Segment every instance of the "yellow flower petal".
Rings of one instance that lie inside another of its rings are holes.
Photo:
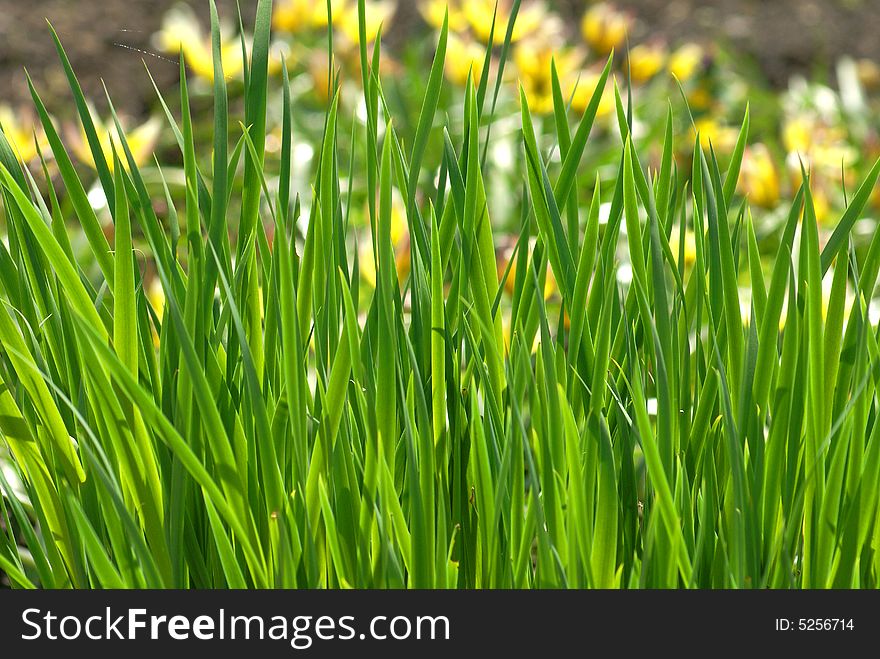
[[[684,252],[684,264],[686,268],[692,267],[696,260],[696,243],[694,233],[690,230],[686,229],[685,233]],[[679,240],[680,232],[677,226],[672,231],[669,241],[670,250],[677,263],[679,258],[680,246]]]
[[[480,78],[485,58],[485,49],[469,37],[463,37],[449,32],[447,44],[447,54],[444,66],[444,72],[450,81],[459,86],[465,86],[469,72],[476,81]]]
[[[37,150],[35,142],[35,133],[41,149],[46,145],[46,139],[42,128],[31,113],[15,111],[8,105],[0,105],[0,125],[13,151],[22,162],[27,163],[34,159],[37,155]]]
[[[598,53],[604,55],[621,46],[624,42],[632,23],[632,18],[627,14],[617,9],[612,3],[600,2],[589,8],[584,14],[581,25],[583,37],[588,44]]]
[[[147,162],[152,154],[159,137],[162,123],[158,117],[152,117],[142,124],[130,130],[126,129],[125,124],[121,121],[129,148],[136,165],[140,166]],[[93,108],[89,108],[104,157],[111,171],[114,167],[113,146],[116,145],[116,152],[127,170],[128,164],[119,139],[119,134],[113,121],[100,119]],[[72,142],[72,151],[79,160],[90,167],[95,168],[94,158],[83,129],[81,127],[79,140]]]
[[[272,24],[275,29],[281,31],[295,33],[306,30],[326,28],[329,23],[326,2],[319,0],[282,0],[274,5]],[[331,19],[334,24],[344,10],[348,8],[348,2],[343,0],[334,0],[331,7],[332,14]]]
[[[666,46],[658,42],[650,44],[640,44],[632,48],[629,53],[628,60],[630,74],[633,81],[637,83],[646,82],[655,76],[664,66],[667,54]]]
[[[162,27],[154,37],[154,43],[161,51],[174,55],[182,51],[189,69],[199,78],[212,82],[214,73],[212,50],[210,35],[203,31],[191,9],[183,4],[171,9],[165,16]],[[221,45],[221,58],[224,74],[227,78],[234,78],[243,72],[243,62],[240,41],[237,35],[230,35],[227,30]]]
[[[732,150],[738,135],[738,131],[731,127],[723,125],[714,119],[710,118],[702,118],[695,121],[695,131],[699,133],[702,145],[707,146],[711,143],[715,151],[719,153],[726,153]]]
[[[685,44],[679,48],[669,57],[668,66],[670,73],[683,83],[691,79],[699,70],[702,65],[704,57],[703,49],[698,44]]]
[[[809,121],[804,117],[795,117],[785,123],[782,130],[782,135],[783,143],[789,152],[795,152],[806,153],[809,149],[812,142],[811,137],[812,127]]]
[[[588,69],[580,72],[577,76],[573,76],[569,88],[566,92],[567,98],[571,96],[571,107],[575,112],[583,113],[587,107],[601,78],[601,72],[594,69]],[[612,88],[607,81],[599,102],[597,113],[598,118],[605,117],[611,114],[615,106]]]
[[[766,145],[760,143],[748,147],[744,154],[738,186],[738,191],[749,199],[749,203],[765,208],[772,208],[778,203],[780,195],[780,184],[779,175],[770,152]]]
[[[441,29],[447,9],[449,13],[448,25],[450,33],[458,33],[467,29],[468,22],[460,3],[455,0],[435,0],[422,0],[419,4],[419,11],[427,23],[436,29]]]
[[[521,83],[529,101],[531,112],[538,114],[545,114],[553,111],[552,80],[552,66],[554,62],[560,81],[570,80],[577,70],[581,57],[575,50],[569,48],[557,50],[555,35],[549,34],[538,38],[532,38],[524,40],[515,46],[513,59],[518,71]]]
[[[498,5],[497,16],[495,12],[495,0],[466,0],[463,7],[464,15],[473,32],[481,42],[488,43],[494,16],[495,22],[493,41],[497,44],[502,42],[507,32],[511,6],[510,0],[499,0]],[[515,42],[535,32],[547,18],[547,9],[543,3],[533,2],[521,6],[514,24],[511,41]]]
[[[367,42],[374,42],[381,27],[384,33],[389,28],[389,23],[396,11],[396,2],[389,0],[365,0],[365,22]],[[347,38],[354,44],[359,44],[359,21],[357,5],[353,4],[345,8],[339,15],[339,19],[335,23]]]

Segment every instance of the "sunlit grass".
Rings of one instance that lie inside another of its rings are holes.
[[[265,165],[272,2],[258,1],[253,42],[241,45],[245,116],[229,114],[225,64],[232,60],[213,4],[209,79],[213,90],[213,143],[196,144],[183,49],[179,112],[167,112],[183,166],[183,204],[160,220],[134,148],[113,111],[113,141],[97,125],[59,42],[55,41],[114,228],[108,237],[35,87],[32,97],[59,175],[47,202],[5,138],[0,141],[0,183],[8,237],[0,249],[0,430],[17,482],[0,477],[0,566],[15,587],[877,587],[880,580],[878,341],[867,311],[880,271],[880,232],[858,259],[849,240],[880,175],[880,162],[854,192],[830,239],[821,246],[809,173],[802,169],[794,199],[762,193],[788,210],[778,232],[776,258],[765,274],[748,203],[739,194],[754,184],[747,112],[721,166],[708,136],[696,134],[691,163],[675,160],[672,112],[655,146],[659,165],[649,170],[633,139],[631,97],[610,80],[612,59],[591,83],[574,126],[555,64],[548,76],[552,145],[535,126],[529,93],[521,91],[518,148],[525,199],[512,250],[506,263],[496,262],[497,220],[484,181],[502,65],[466,77],[464,102],[453,122],[437,111],[449,42],[444,22],[418,117],[396,117],[384,99],[380,38],[371,51],[363,0],[357,12],[365,122],[353,135],[344,132],[334,80],[309,199],[290,193],[294,157],[290,86],[283,66],[279,179],[270,186]],[[596,114],[617,111],[616,174],[583,166]],[[351,177],[367,180],[368,249],[359,249],[351,222]],[[520,3],[485,36],[508,54]],[[397,236],[401,211],[410,237],[405,269]],[[436,144],[442,149],[439,173],[424,163]],[[148,290],[146,264],[161,283],[162,296]],[[73,233],[85,235],[89,254],[73,252]],[[562,303],[545,300],[548,278]],[[57,195],[69,200],[72,216],[64,216]]]

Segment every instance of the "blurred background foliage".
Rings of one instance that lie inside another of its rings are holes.
[[[519,109],[515,86],[521,83],[546,131],[543,146],[552,150],[552,70],[554,66],[575,118],[584,109],[608,55],[614,50],[615,82],[624,98],[632,94],[635,139],[649,156],[646,165],[657,168],[668,106],[674,112],[679,170],[686,171],[696,131],[723,158],[732,149],[747,105],[751,113],[750,145],[745,152],[739,192],[749,200],[762,253],[772,255],[802,161],[812,169],[817,218],[826,237],[865,170],[880,154],[880,44],[875,39],[880,3],[875,0],[788,1],[636,0],[609,2],[524,0],[515,25],[485,168],[501,269],[505,266],[521,213]],[[49,157],[25,84],[26,66],[88,179],[92,164],[43,18],[54,23],[89,97],[109,155],[111,137],[104,85],[121,111],[129,142],[158,200],[179,201],[183,182],[181,158],[150,77],[175,111],[176,57],[182,49],[190,70],[197,140],[208,145],[212,131],[211,64],[206,2],[183,3],[160,0],[85,2],[0,0],[0,122],[24,161],[38,173],[40,152]],[[341,171],[363,172],[362,152],[352,148],[365,121],[358,57],[357,2],[334,0],[331,16],[322,0],[275,0],[271,73],[277,76],[287,65],[293,90],[294,160],[292,190],[300,195],[305,210],[333,74],[341,80],[340,118],[349,141],[339,140]],[[406,142],[415,128],[406,121],[417,116],[437,31],[447,6],[446,0],[367,0],[367,39],[372,43],[382,31],[382,76],[388,108]],[[463,89],[468,75],[495,78],[512,1],[499,0],[494,37],[491,33],[495,0],[449,0],[450,37],[440,109],[445,109],[451,133],[460,126]],[[613,85],[608,84],[582,170],[599,172],[604,180],[614,179],[619,146]],[[243,21],[239,24],[234,2],[222,1],[224,66],[234,111],[242,105],[240,31],[250,32],[251,2],[242,2]],[[280,83],[270,87],[267,172],[277,174],[271,159],[281,147]],[[354,227],[365,224],[366,180],[340,181],[351,193],[350,219]],[[401,199],[397,199],[395,234],[401,280],[408,272],[408,239]],[[437,171],[443,147],[441,130],[433,133],[425,161],[427,175]],[[98,185],[89,196],[112,235],[109,213]],[[861,221],[853,233],[859,247],[877,226],[871,219]],[[174,209],[157,200],[157,213],[170,222]],[[366,257],[362,274],[367,285],[375,282]],[[875,194],[869,215],[880,209],[880,194]],[[241,131],[236,122],[230,122],[231,140]],[[169,185],[168,196],[162,188],[159,166]],[[337,56],[331,65],[328,37]],[[46,163],[50,178],[56,175],[51,161]],[[369,243],[354,246],[368,253]]]

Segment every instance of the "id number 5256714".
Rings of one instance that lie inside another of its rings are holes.
[[[778,631],[853,631],[855,627],[853,618],[776,618],[775,623],[775,629]]]

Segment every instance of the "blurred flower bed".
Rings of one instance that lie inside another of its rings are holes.
[[[811,171],[820,235],[828,236],[863,174],[880,154],[877,113],[880,102],[880,66],[869,60],[835,62],[836,83],[833,87],[823,80],[792,79],[786,91],[775,92],[733,52],[704,41],[668,43],[658,34],[630,43],[637,18],[609,2],[590,2],[575,26],[542,2],[523,0],[512,31],[497,102],[492,98],[513,2],[488,0],[420,0],[418,7],[424,23],[396,42],[402,45],[381,60],[384,100],[394,117],[417,117],[434,44],[448,7],[449,40],[441,102],[452,127],[458,127],[466,79],[488,76],[494,122],[486,165],[487,191],[497,234],[517,232],[523,192],[515,187],[522,164],[517,83],[526,91],[532,112],[546,129],[541,145],[558,163],[559,153],[552,142],[554,74],[574,119],[584,112],[609,55],[613,53],[613,82],[606,85],[581,171],[598,171],[604,181],[613,180],[620,144],[614,94],[632,102],[634,138],[654,154],[647,167],[658,168],[667,112],[673,111],[679,172],[689,171],[695,132],[714,149],[722,165],[733,148],[747,107],[751,125],[738,193],[748,199],[761,253],[770,255],[803,165]],[[334,0],[330,16],[324,0],[277,0],[274,6],[270,74],[279,77],[286,66],[293,95],[294,157],[291,190],[301,196],[301,225],[308,223],[309,189],[334,76],[339,76],[341,135],[351,135],[351,144],[338,144],[341,171],[364,171],[356,135],[365,130],[366,109],[361,95],[357,1]],[[182,51],[188,66],[197,140],[210,141],[212,128],[211,87],[214,75],[209,31],[184,4],[166,13],[161,30],[152,37],[155,50],[172,60]],[[184,177],[174,136],[158,102],[153,117],[137,122],[121,117],[137,163],[168,205],[156,211],[170,223]],[[24,162],[37,170],[48,151],[37,115],[21,109],[0,105],[0,123]],[[244,60],[238,24],[223,24],[222,60],[231,103],[241,105]],[[270,85],[266,167],[270,192],[277,188],[277,165],[270,158],[281,149],[281,84]],[[366,39],[370,45],[395,30],[396,0],[367,0]],[[339,186],[348,192],[350,223],[366,227],[367,182],[363,180],[342,180]],[[401,279],[408,273],[408,241],[403,200],[396,198],[395,231]],[[425,160],[425,171],[437,171],[443,147],[441,131],[432,131]],[[84,137],[72,124],[61,131],[83,146],[72,151],[85,170],[93,166]],[[108,155],[116,130],[110,117],[94,115]],[[857,248],[876,230],[874,221],[864,220],[855,229]],[[88,198],[109,224],[106,201],[95,187]],[[174,90],[163,89],[164,102],[176,113]],[[498,266],[504,269],[509,247],[502,238]],[[414,127],[396,122],[398,132],[410,141]],[[873,194],[870,213],[880,209],[880,193]],[[230,122],[231,140],[240,138],[240,127]],[[375,276],[365,264],[362,275],[369,285]],[[369,254],[369,231],[359,249]],[[51,175],[53,163],[42,163]]]

